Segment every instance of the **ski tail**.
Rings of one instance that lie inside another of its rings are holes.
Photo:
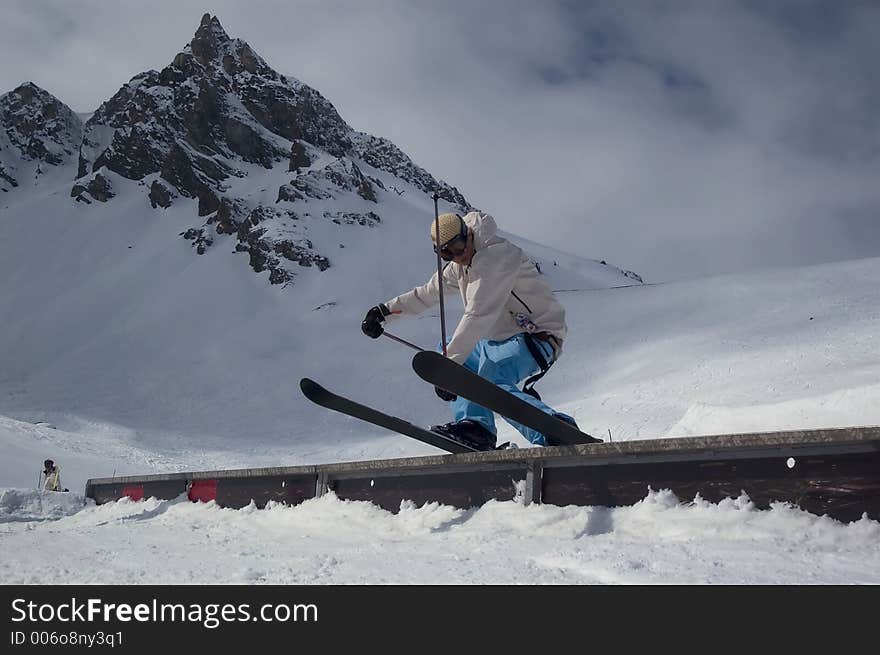
[[[301,391],[309,400],[321,406],[428,444],[450,453],[456,453],[475,452],[474,448],[447,438],[439,434],[412,424],[398,417],[384,413],[371,407],[357,403],[346,397],[333,393],[309,378],[303,378],[300,382]]]

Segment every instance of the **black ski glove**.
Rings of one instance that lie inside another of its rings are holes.
[[[367,313],[362,323],[361,328],[364,334],[374,339],[378,338],[383,334],[384,330],[381,324],[385,321],[385,317],[391,313],[384,304],[380,304],[371,308]]]
[[[440,387],[435,386],[435,392],[438,397],[443,400],[447,402],[453,401],[457,399],[457,395],[450,392]]]

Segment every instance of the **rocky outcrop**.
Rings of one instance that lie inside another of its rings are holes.
[[[337,187],[344,190],[353,191],[366,200],[376,203],[376,194],[372,182],[363,174],[358,166],[348,159],[339,159],[322,170],[323,176]]]
[[[354,224],[363,226],[372,227],[381,222],[381,217],[377,214],[373,212],[362,213],[350,212],[323,212],[324,219],[328,219],[337,224],[355,225]]]
[[[165,209],[171,206],[172,202],[172,194],[168,187],[158,180],[154,180],[150,187],[149,197],[151,205],[154,209],[158,207]]]
[[[7,192],[12,188],[18,187],[18,182],[6,168],[2,162],[0,162],[0,190]],[[2,150],[2,146],[0,146],[0,150]]]
[[[436,191],[440,198],[459,207],[461,211],[466,212],[473,209],[457,189],[443,182],[438,181],[426,171],[414,164],[412,160],[389,140],[362,133],[355,133],[352,139],[355,154],[362,160],[375,168],[388,172],[412,185],[428,194],[432,194]]]
[[[285,217],[296,222],[299,218],[291,212],[286,213],[262,207],[256,209],[241,223],[237,232],[236,252],[248,253],[250,267],[257,273],[269,272],[268,279],[271,284],[287,284],[293,280],[295,273],[287,264],[294,264],[301,267],[310,267],[314,266],[323,271],[331,266],[328,258],[315,252],[311,241],[304,238],[296,240],[272,238],[271,226],[273,222]]]
[[[302,174],[290,182],[280,187],[276,202],[284,201],[291,202],[310,199],[325,200],[344,196],[346,192],[353,193],[370,202],[377,203],[376,187],[384,189],[384,185],[379,180],[365,176],[357,165],[348,158],[342,158],[334,161],[325,167]]]
[[[297,140],[292,144],[289,161],[289,166],[288,170],[291,172],[298,172],[302,168],[306,168],[310,166],[312,162],[311,158],[308,153],[306,148],[303,143]]]
[[[91,204],[92,199],[101,202],[106,202],[116,195],[110,182],[99,172],[94,174],[90,179],[84,180],[74,185],[71,191],[71,196],[78,201]]]
[[[213,244],[213,239],[205,228],[190,228],[180,234],[184,239],[192,241],[192,244],[198,255],[204,255]]]

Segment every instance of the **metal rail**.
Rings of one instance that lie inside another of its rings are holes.
[[[136,499],[152,496],[169,499],[185,493],[193,500],[213,500],[225,507],[243,507],[253,501],[260,507],[271,501],[293,504],[333,491],[341,498],[370,501],[396,512],[402,501],[437,502],[463,507],[477,506],[491,499],[582,505],[628,505],[640,501],[650,489],[670,489],[684,502],[698,495],[713,502],[745,492],[759,508],[776,501],[789,502],[808,511],[844,520],[856,520],[864,514],[880,520],[880,427],[852,427],[834,429],[740,434],[619,442],[548,448],[536,448],[301,466],[209,471],[92,479],[87,482],[85,494],[99,504],[128,496]]]

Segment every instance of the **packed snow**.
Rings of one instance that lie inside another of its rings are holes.
[[[378,226],[340,225],[322,219],[321,202],[302,221],[311,241],[336,253],[329,270],[303,269],[290,286],[272,286],[222,243],[199,257],[179,234],[196,213],[184,199],[166,211],[151,209],[138,183],[113,180],[120,194],[111,203],[82,206],[69,200],[70,178],[59,174],[25,193],[4,194],[0,202],[0,305],[3,309],[0,353],[0,583],[586,583],[880,583],[880,523],[864,518],[848,525],[781,504],[759,512],[745,495],[715,504],[654,489],[632,508],[528,506],[517,500],[468,509],[405,504],[397,514],[329,495],[294,507],[230,510],[180,499],[94,504],[82,496],[87,478],[178,471],[303,464],[436,454],[436,449],[312,406],[299,392],[298,380],[306,375],[335,390],[424,425],[448,420],[445,407],[410,370],[411,351],[387,339],[369,340],[360,333],[359,324],[367,308],[428,278],[435,263],[427,236],[433,205],[410,186],[403,195],[389,193]],[[570,332],[562,359],[539,385],[545,400],[575,417],[583,430],[615,441],[726,433],[880,424],[880,350],[878,341],[880,258],[667,283],[642,284],[621,270],[592,260],[588,235],[564,254],[523,241],[567,307]],[[393,325],[397,335],[430,348],[439,340],[438,317],[435,313]],[[41,464],[48,457],[59,463],[65,493],[37,492]],[[500,422],[500,438],[529,446],[512,428]]]

